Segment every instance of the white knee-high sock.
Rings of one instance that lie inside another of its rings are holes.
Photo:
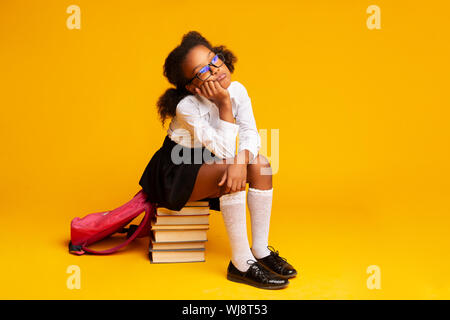
[[[251,250],[254,256],[259,259],[269,255],[270,251],[267,247],[269,234],[270,220],[272,204],[273,188],[266,190],[262,190],[249,187],[248,191],[247,200],[251,218],[252,240],[252,246]]]
[[[245,199],[246,194],[244,189],[243,191],[236,192],[223,195],[219,198],[220,202],[220,207],[230,243],[232,254],[231,261],[236,268],[242,272],[247,271],[250,266],[247,262],[248,259],[255,260],[255,258],[250,249],[247,235],[246,220],[246,208]]]

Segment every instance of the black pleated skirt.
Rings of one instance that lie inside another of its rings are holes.
[[[178,211],[182,209],[188,201],[192,193],[198,172],[204,161],[203,157],[198,155],[203,153],[206,147],[196,148],[190,148],[182,146],[178,144],[166,136],[160,149],[156,151],[147,165],[140,179],[139,184],[147,195],[148,201],[158,204],[158,206]],[[171,158],[172,149],[177,145],[180,151],[178,154],[182,157],[190,154],[191,163],[174,163]],[[205,198],[197,201],[208,201],[211,210],[220,211],[220,204],[218,196],[217,198]],[[196,152],[198,158],[194,158]],[[212,157],[216,156],[211,153]]]

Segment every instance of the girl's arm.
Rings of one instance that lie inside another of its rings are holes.
[[[247,156],[250,163],[256,158],[261,147],[261,139],[257,129],[256,123],[253,112],[251,101],[246,89],[242,84],[238,82],[240,103],[239,104],[236,117],[236,123],[239,127],[239,140],[238,155],[241,155],[240,157],[245,159],[245,155],[242,155],[243,150],[247,150],[251,153]]]
[[[211,126],[207,119],[201,115],[196,104],[192,99],[188,97],[179,102],[176,111],[176,115],[177,121],[182,125],[182,129],[186,129],[190,135],[195,137],[199,142],[218,157],[223,159],[227,158],[231,158],[235,156],[236,137],[239,129],[239,125],[219,118],[218,121],[218,127],[217,129]]]

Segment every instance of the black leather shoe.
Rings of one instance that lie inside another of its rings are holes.
[[[230,261],[227,272],[227,279],[231,281],[247,284],[253,286],[264,289],[281,289],[287,287],[289,282],[286,278],[281,277],[276,274],[265,269],[261,264],[256,261],[252,260],[248,260],[247,262],[250,266],[248,270],[244,272],[242,272],[235,267],[231,261]]]
[[[271,251],[269,255],[260,259],[256,260],[267,269],[277,274],[282,277],[287,279],[295,277],[297,275],[297,271],[293,267],[293,266],[289,264],[285,258],[280,257],[278,252],[273,247],[269,246],[267,248]]]

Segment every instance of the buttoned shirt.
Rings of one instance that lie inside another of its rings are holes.
[[[227,89],[230,95],[233,116],[235,119],[235,123],[222,120],[219,116],[219,110],[215,103],[204,97],[198,94],[186,96],[178,103],[175,116],[172,120],[167,131],[169,138],[177,143],[190,148],[204,146],[218,157],[222,159],[234,157],[236,154],[236,138],[239,137],[238,153],[244,150],[250,150],[249,159],[251,162],[257,155],[261,147],[261,139],[257,129],[250,98],[245,87],[239,81],[232,81]]]

